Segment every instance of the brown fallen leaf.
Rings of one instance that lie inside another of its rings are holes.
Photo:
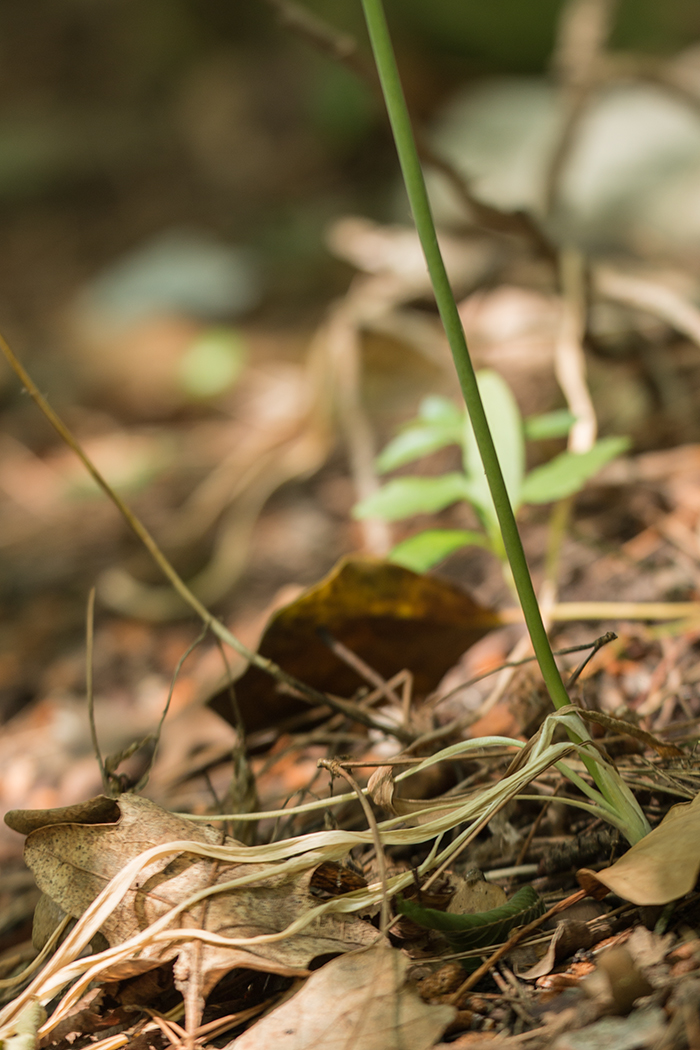
[[[386,679],[406,668],[414,674],[414,697],[426,696],[465,650],[501,623],[498,614],[477,604],[466,592],[445,581],[422,575],[377,559],[355,556],[342,559],[326,578],[273,615],[264,632],[258,651],[306,684],[341,697],[350,697],[365,682],[320,640],[318,629],[323,628]],[[279,694],[271,677],[251,665],[236,682],[236,698],[248,733],[264,728],[305,709],[305,705],[292,696]],[[209,704],[227,721],[232,720],[228,688],[211,697]]]
[[[545,954],[539,961],[524,971],[517,970],[518,978],[522,980],[534,980],[550,973],[554,967],[580,949],[587,950],[605,935],[609,934],[609,930],[605,931],[598,935],[584,922],[574,920],[564,919],[559,922]]]
[[[700,873],[700,793],[691,802],[674,805],[658,826],[633,846],[610,867],[597,872],[581,868],[577,873],[579,884],[592,896],[602,899],[610,890],[622,898],[637,905],[663,905],[684,896],[693,889]]]
[[[251,938],[279,934],[316,904],[308,891],[313,868],[292,875],[283,871],[276,875],[274,865],[217,860],[182,851],[183,840],[211,847],[229,846],[239,859],[247,848],[206,825],[196,824],[167,812],[147,799],[126,793],[115,800],[100,797],[66,811],[12,811],[5,819],[12,828],[28,833],[24,856],[41,890],[67,914],[78,919],[114,876],[146,849],[176,841],[181,847],[150,862],[142,869],[100,927],[111,948],[128,942],[196,893],[208,890],[212,895],[175,915],[162,932],[142,943],[134,954],[100,973],[100,979],[123,979],[175,959],[175,983],[188,1002],[193,1023],[209,991],[226,972],[241,967],[285,975],[306,975],[314,957],[339,953],[375,942],[377,929],[353,915],[321,914],[293,935],[261,943],[225,945],[220,938]],[[244,877],[249,880],[245,886],[224,888],[231,880]],[[189,937],[181,931],[204,931],[205,940]],[[169,930],[180,930],[178,937],[169,937]],[[59,822],[67,814],[70,822]]]
[[[366,951],[345,955],[328,963],[310,977],[298,993],[226,1046],[224,1050],[312,1050],[349,1050],[423,1050],[433,1045],[456,1015],[455,1007],[443,1005],[429,1005],[422,1001],[413,989],[405,986],[405,976],[409,961],[400,951],[385,946],[376,946]]]

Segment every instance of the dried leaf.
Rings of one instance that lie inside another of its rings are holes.
[[[433,1045],[456,1015],[456,1008],[444,1005],[432,1006],[422,1002],[413,990],[405,987],[405,976],[409,961],[397,950],[378,945],[366,951],[343,956],[328,963],[313,975],[296,995],[226,1046],[224,1050],[312,1050],[348,1050],[423,1050]]]
[[[166,811],[147,799],[127,793],[116,800],[97,798],[84,805],[88,823],[57,823],[65,809],[37,816],[20,810],[8,815],[9,826],[26,828],[46,819],[45,825],[31,830],[25,846],[25,858],[43,892],[68,914],[78,919],[117,872],[150,846],[185,840],[216,846],[224,844],[246,849],[209,826],[195,824]],[[213,896],[176,916],[172,928],[192,927],[228,938],[245,938],[281,932],[316,903],[309,893],[310,870],[291,877],[285,873],[270,876],[270,865],[224,862],[176,851],[146,865],[100,929],[112,948],[135,936],[193,894],[244,875],[266,874],[260,880]],[[307,974],[309,965],[316,956],[341,952],[372,943],[378,935],[374,927],[354,917],[323,914],[295,935],[269,943],[227,946],[165,939],[147,943],[138,951],[138,958],[110,969],[101,976],[117,979],[144,971],[176,958],[176,982],[182,991],[189,977],[189,955],[197,949],[197,974],[203,997],[225,973],[239,966],[287,975]],[[91,817],[111,807],[117,808],[118,818],[110,823],[89,823]],[[74,818],[76,806],[66,811]]]
[[[395,768],[391,766],[383,766],[377,768],[370,778],[367,785],[368,792],[373,801],[392,815],[410,818],[410,826],[419,825],[434,819],[437,813],[447,814],[457,809],[473,793],[453,794],[445,798],[417,799],[402,797],[396,794]]]
[[[580,716],[585,722],[598,724],[608,731],[627,735],[636,739],[646,746],[654,750],[663,757],[669,758],[682,756],[683,752],[676,745],[662,741],[632,723],[614,717],[602,712],[578,708]]]
[[[580,885],[592,896],[600,898],[610,891],[637,905],[662,905],[681,897],[692,890],[700,872],[700,794],[690,802],[674,805],[658,826],[638,842],[610,867],[598,872],[582,869],[576,874]]]
[[[266,628],[258,652],[279,664],[284,670],[317,689],[348,698],[365,682],[320,640],[317,629],[324,628],[386,679],[407,667],[414,675],[414,696],[424,696],[433,689],[458,656],[500,623],[498,614],[475,603],[466,592],[445,581],[416,574],[397,565],[370,558],[352,557],[343,559],[320,583],[302,593],[294,602],[275,613]],[[250,666],[236,683],[236,695],[244,723],[249,732],[269,726],[306,708],[293,697],[278,694],[273,678],[256,668]],[[221,690],[208,702],[228,722],[231,718],[229,690]]]
[[[526,980],[534,980],[551,972],[554,966],[581,949],[587,950],[600,939],[604,934],[599,937],[591,929],[586,922],[576,920],[564,919],[558,923],[557,928],[545,954],[538,962],[524,971],[518,971],[518,978]]]

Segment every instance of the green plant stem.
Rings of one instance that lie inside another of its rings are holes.
[[[362,0],[363,7],[409,201],[431,279],[438,309],[446,333],[497,513],[505,548],[534,650],[553,704],[558,708],[568,705],[570,701],[550,647],[492,437],[485,414],[459,314],[439,246],[426,189],[381,0]]]
[[[438,309],[446,334],[497,514],[503,541],[517,593],[541,673],[553,704],[558,709],[569,705],[570,701],[550,646],[496,451],[484,409],[456,303],[442,257],[388,28],[381,0],[362,0],[363,9],[410,205],[430,276]],[[613,770],[604,769],[591,758],[582,756],[587,769],[606,801],[613,805],[621,800],[622,783]],[[634,842],[648,830],[648,823],[628,790],[626,805],[631,807],[628,838]],[[591,738],[582,722],[579,733],[570,730],[570,736],[578,744]]]

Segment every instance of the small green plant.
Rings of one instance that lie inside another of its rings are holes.
[[[445,397],[431,396],[422,401],[417,418],[406,425],[377,458],[378,471],[386,473],[447,446],[459,445],[462,456],[462,470],[436,476],[395,478],[353,509],[355,518],[377,517],[391,522],[418,514],[435,513],[461,500],[473,506],[482,529],[428,529],[399,543],[391,552],[390,560],[414,571],[424,572],[463,546],[477,545],[490,550],[506,565],[507,557],[499,522],[468,413]],[[506,382],[494,371],[481,371],[476,378],[500,462],[510,502],[515,513],[525,504],[549,503],[573,495],[604,465],[627,448],[629,443],[625,437],[609,437],[599,440],[588,452],[579,454],[566,451],[526,474],[525,441],[566,435],[575,419],[568,411],[558,411],[524,420]]]
[[[495,442],[489,425],[465,338],[460,316],[441,254],[426,188],[381,0],[362,0],[366,23],[407,194],[430,276],[438,309],[450,347],[498,520],[513,579],[536,657],[553,704],[560,712],[571,704],[552,651],[530,574]],[[585,781],[578,777],[584,793],[596,798],[608,820],[615,823],[632,845],[648,833],[649,825],[637,801],[614,767],[600,765],[584,723],[576,716],[576,724],[567,729],[573,745],[581,750],[581,759],[598,789],[589,789]],[[570,780],[577,775],[571,770],[566,770]]]

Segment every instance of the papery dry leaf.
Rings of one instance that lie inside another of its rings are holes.
[[[323,628],[387,679],[405,668],[414,674],[414,696],[423,696],[430,692],[463,652],[501,622],[498,614],[477,604],[469,595],[449,582],[417,574],[394,564],[366,557],[345,557],[323,580],[273,615],[266,628],[258,651],[310,686],[343,697],[351,696],[365,682],[320,640],[317,629]],[[298,699],[278,693],[273,678],[251,665],[236,683],[236,696],[243,720],[248,732],[267,727],[306,708]],[[210,699],[209,703],[226,721],[231,721],[230,696],[227,688]]]
[[[447,798],[423,799],[404,798],[396,794],[395,767],[383,766],[377,768],[370,777],[367,786],[368,794],[373,801],[393,816],[402,816],[410,818],[410,825],[417,825],[434,819],[437,812],[448,813],[458,808],[469,797],[469,793],[451,795]]]
[[[433,1045],[456,1015],[455,1007],[443,1005],[432,1006],[423,1002],[413,989],[405,987],[405,974],[410,961],[397,950],[384,946],[376,946],[366,951],[345,955],[328,963],[311,977],[297,994],[226,1046],[224,1050],[305,1050],[411,1050],[423,1050]]]
[[[195,824],[166,811],[147,799],[126,793],[115,800],[99,797],[82,806],[87,823],[59,823],[60,814],[76,815],[76,807],[40,814],[17,810],[6,818],[11,827],[30,830],[25,847],[25,860],[34,873],[40,889],[70,915],[78,919],[109,881],[131,860],[149,848],[166,842],[187,840],[217,846],[224,844],[242,847],[210,826]],[[308,891],[312,870],[292,877],[285,873],[269,876],[270,865],[218,861],[179,851],[147,864],[100,929],[112,947],[130,939],[196,892],[258,871],[267,873],[260,881],[215,895],[176,916],[174,928],[193,927],[226,937],[252,937],[280,932],[315,904]],[[295,935],[270,943],[230,947],[163,940],[140,947],[137,958],[108,970],[102,976],[117,979],[144,971],[176,958],[176,982],[181,991],[188,981],[190,952],[197,951],[197,974],[203,998],[223,975],[238,966],[286,975],[306,974],[309,963],[317,956],[342,952],[376,941],[377,930],[355,917],[323,914]],[[89,821],[96,813],[113,812],[116,806],[117,821],[96,824]],[[40,821],[47,823],[31,830]]]
[[[598,872],[582,869],[577,872],[578,883],[592,896],[600,898],[610,891],[637,905],[662,905],[682,897],[693,889],[700,873],[700,793],[690,803],[681,803],[672,807],[659,825],[633,846],[613,865]]]
[[[604,936],[608,934],[609,930],[599,936],[589,927],[587,923],[575,920],[565,919],[559,922],[545,954],[539,961],[524,971],[517,971],[518,978],[522,980],[534,980],[550,973],[554,966],[581,949],[587,950]]]

